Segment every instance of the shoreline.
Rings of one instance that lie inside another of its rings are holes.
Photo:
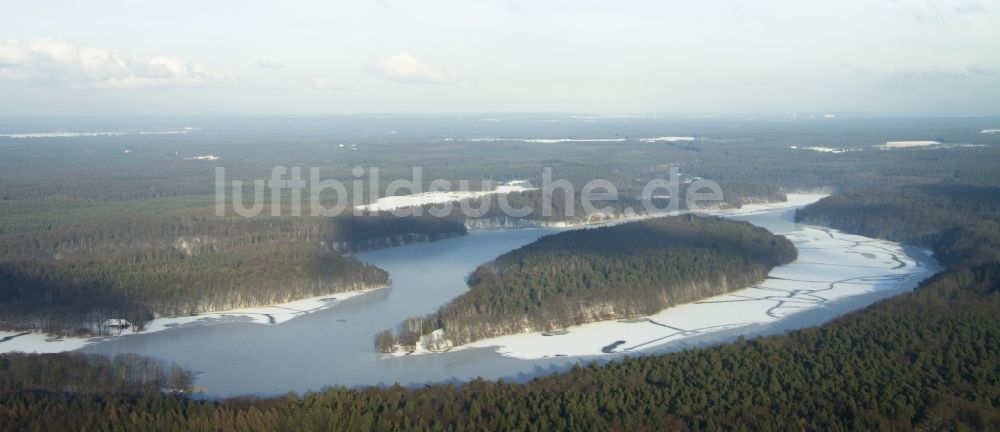
[[[145,323],[145,330],[135,332],[130,328],[113,335],[78,337],[55,336],[39,331],[16,331],[0,330],[0,354],[18,351],[32,353],[52,353],[72,351],[94,344],[120,337],[153,333],[179,327],[216,324],[230,322],[246,322],[265,325],[277,325],[303,315],[331,308],[341,301],[389,287],[389,285],[361,290],[310,297],[272,305],[207,312],[186,316],[156,318]],[[704,213],[713,216],[738,216],[761,212],[801,207],[830,195],[826,194],[787,194],[787,200],[783,202],[746,204],[740,208],[714,210]],[[686,212],[673,212],[658,214],[648,214],[575,223],[559,223],[526,227],[473,229],[469,231],[544,229],[570,230],[587,227],[630,222],[644,219],[681,214]],[[393,353],[393,357],[410,353]]]
[[[743,205],[739,208],[714,209],[695,213],[710,216],[743,216],[763,212],[799,208],[813,203],[831,195],[827,193],[787,193],[785,201],[761,203],[751,203]],[[518,227],[477,228],[466,226],[467,231],[492,231],[534,229],[571,229],[630,222],[659,217],[674,216],[693,213],[689,210],[669,212],[636,214],[631,216],[613,217],[581,222],[559,222],[530,224]]]
[[[617,355],[664,349],[669,346],[755,328],[810,319],[800,313],[811,311],[818,315],[839,309],[837,315],[861,308],[879,299],[910,291],[923,280],[938,272],[940,268],[929,253],[907,245],[845,233],[825,227],[805,225],[801,229],[783,234],[795,243],[800,255],[795,262],[773,268],[765,280],[755,285],[710,298],[671,307],[652,315],[638,318],[592,322],[557,330],[520,333],[481,340],[439,351],[429,351],[420,346],[414,351],[386,353],[387,357],[437,353],[475,348],[493,350],[504,356],[522,359],[538,359],[556,357],[583,357]],[[719,216],[739,216],[797,208],[828,196],[824,194],[789,194],[788,202],[749,205],[742,208],[710,213]]]
[[[687,345],[701,339],[720,340],[725,337],[770,326],[800,328],[821,324],[828,319],[813,320],[832,313],[833,317],[859,309],[881,299],[912,291],[922,281],[940,271],[939,266],[931,260],[913,258],[905,251],[909,246],[878,240],[862,240],[862,244],[830,255],[853,260],[841,266],[831,262],[815,262],[799,260],[788,265],[775,267],[764,282],[725,294],[665,309],[655,314],[640,318],[593,322],[567,328],[559,332],[544,332],[522,333],[477,341],[451,349],[490,348],[504,356],[522,359],[537,359],[553,357],[587,357],[663,351],[674,345]],[[883,269],[871,268],[859,263],[869,259],[860,254],[877,252],[875,260],[885,260]],[[825,231],[810,226],[815,236],[810,241],[821,240]],[[856,241],[838,231],[832,241]],[[823,275],[823,268],[836,270],[847,274]],[[891,257],[899,259],[906,267],[895,268],[898,264]],[[824,254],[834,249],[821,248],[817,252]],[[805,259],[816,256],[804,252]]]
[[[0,354],[19,351],[29,353],[52,353],[72,351],[94,344],[121,337],[149,334],[180,327],[210,325],[231,322],[239,322],[266,325],[278,325],[298,317],[324,310],[334,307],[342,301],[378,290],[389,288],[389,285],[368,288],[361,290],[322,295],[270,305],[200,313],[194,315],[156,318],[145,323],[145,330],[134,332],[131,328],[122,330],[119,334],[87,337],[65,337],[55,336],[39,331],[0,331]]]

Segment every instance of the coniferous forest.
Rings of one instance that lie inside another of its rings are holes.
[[[0,236],[0,328],[22,331],[35,330],[66,334],[104,333],[109,330],[104,324],[110,320],[125,319],[140,328],[149,319],[280,303],[309,297],[383,286],[390,282],[385,271],[352,258],[346,252],[445,238],[466,233],[462,223],[436,218],[398,218],[390,216],[375,216],[265,220],[170,216],[122,217],[64,225],[49,230],[14,233]]]
[[[592,178],[608,178],[630,204],[647,180],[663,177],[669,168],[716,181],[746,202],[798,191],[823,191],[834,195],[797,212],[798,221],[929,247],[946,269],[911,292],[884,300],[815,328],[663,355],[634,357],[586,365],[524,382],[484,380],[416,386],[332,387],[313,393],[205,400],[188,394],[195,372],[140,357],[106,358],[75,355],[0,354],[0,430],[684,430],[1000,430],[1000,170],[1000,134],[982,134],[996,119],[854,119],[782,121],[723,119],[544,123],[543,119],[470,127],[467,120],[444,121],[428,132],[425,119],[399,121],[346,119],[298,120],[322,132],[310,135],[297,123],[282,129],[282,149],[274,151],[276,136],[251,132],[187,136],[107,137],[0,141],[0,312],[5,326],[72,333],[109,317],[145,317],[340,290],[334,283],[378,282],[392,276],[354,260],[351,251],[462,234],[462,222],[428,222],[424,228],[365,219],[348,221],[302,218],[217,219],[210,217],[212,163],[182,159],[186,155],[217,153],[233,178],[264,178],[276,162],[320,166],[334,178],[350,180],[353,165],[380,165],[386,178],[408,174],[411,166],[424,165],[426,178],[528,180],[537,185],[540,165],[577,184]],[[441,137],[486,135],[515,137],[561,136],[628,139],[622,142],[571,142],[554,144],[442,141]],[[943,146],[875,151],[870,145],[909,137],[940,139]],[[632,137],[680,133],[699,137],[693,142],[640,142]],[[373,129],[411,131],[375,141],[354,125],[369,121]],[[843,154],[791,149],[791,145],[865,148]],[[522,263],[498,261],[486,268],[499,280]],[[341,149],[333,137],[360,143],[357,151]],[[503,304],[531,308],[530,297],[520,296]]]
[[[200,401],[173,394],[73,393],[42,391],[3,392],[0,396],[0,423],[9,429],[166,430],[557,430],[861,430],[996,430],[1000,425],[1000,276],[1000,238],[995,231],[991,237],[958,237],[952,243],[964,247],[932,247],[949,269],[924,282],[914,293],[891,298],[817,328],[666,355],[637,357],[601,364],[596,363],[522,384],[479,380],[459,385],[445,384],[416,388],[394,387],[355,389],[339,388],[283,398]],[[951,254],[977,256],[974,264],[963,264]],[[971,223],[984,221],[977,216],[956,214]],[[822,202],[802,213],[816,212],[831,202]],[[865,213],[857,212],[857,220],[865,221]]]
[[[1000,0],[682,1],[377,0],[373,1],[0,0],[0,432],[260,431],[517,432],[801,431],[1000,432]]]

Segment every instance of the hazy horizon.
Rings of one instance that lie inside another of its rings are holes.
[[[342,4],[308,1],[278,6],[267,1],[215,2],[115,0],[96,4],[56,0],[5,4],[0,33],[0,115],[267,115],[544,113],[714,113],[718,114],[841,113],[888,114],[904,116],[992,116],[1000,112],[1000,1],[940,2],[921,0],[852,1],[820,4],[777,0],[762,2],[709,1],[695,4],[643,1],[614,2],[432,1],[418,4],[394,0]]]

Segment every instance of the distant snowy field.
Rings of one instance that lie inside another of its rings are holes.
[[[504,194],[534,190],[526,180],[514,180],[498,186],[492,191],[458,191],[428,192],[416,194],[385,197],[378,199],[375,203],[354,207],[358,209],[375,212],[437,204],[462,201],[467,199],[483,197],[495,194]]]
[[[493,137],[457,138],[444,138],[444,141],[487,142],[517,142],[546,144],[567,143],[609,142],[626,142],[631,140],[627,138],[515,138]],[[663,136],[659,137],[637,138],[637,141],[646,143],[665,142],[696,141],[696,137],[686,136]]]
[[[190,127],[186,127],[182,129],[172,130],[157,130],[130,132],[128,131],[110,131],[88,132],[69,132],[65,131],[45,132],[12,133],[8,134],[0,134],[0,137],[18,139],[47,138],[68,138],[91,137],[112,137],[138,134],[139,135],[178,135],[190,133],[196,129]]]

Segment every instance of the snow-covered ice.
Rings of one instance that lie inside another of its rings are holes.
[[[713,210],[708,213],[721,216],[729,216],[742,215],[802,207],[818,201],[823,198],[830,196],[828,194],[804,193],[788,193],[784,202],[757,203],[745,204],[738,208],[719,210]]]
[[[366,290],[346,292],[313,297],[267,306],[212,312],[180,317],[157,318],[146,323],[145,330],[138,332],[127,329],[122,330],[120,334],[113,336],[91,337],[58,337],[38,332],[22,332],[0,331],[0,353],[20,351],[25,352],[46,353],[76,350],[84,346],[111,338],[137,334],[146,334],[183,326],[204,325],[222,322],[236,321],[270,325],[277,325],[295,318],[332,307],[342,301],[380,288]]]
[[[560,356],[587,356],[638,351],[689,338],[750,325],[772,323],[796,313],[824,306],[838,300],[871,293],[896,293],[913,289],[919,281],[933,274],[933,270],[908,257],[900,244],[853,235],[821,227],[803,226],[794,231],[782,233],[797,246],[799,256],[796,262],[774,268],[766,280],[747,288],[697,302],[677,306],[640,319],[596,322],[572,327],[556,333],[534,333],[510,335],[474,342],[464,347],[493,347],[503,355],[526,359]],[[731,215],[746,214],[800,206],[816,200],[823,195],[789,194],[787,203],[748,205],[736,212],[724,212]]]
[[[38,332],[22,332],[0,331],[0,353],[18,352],[39,353],[47,353],[69,351],[75,350],[91,343],[99,341],[99,338],[58,337]]]

